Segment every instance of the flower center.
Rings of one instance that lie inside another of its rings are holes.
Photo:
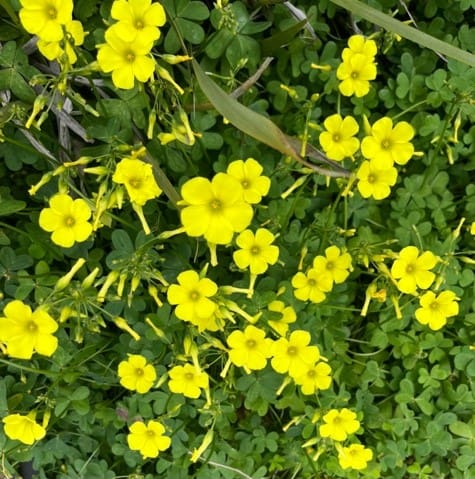
[[[333,420],[333,424],[336,425],[342,424],[341,423],[342,421],[340,417],[338,416],[336,416]]]
[[[351,79],[355,80],[359,78],[359,72],[356,71],[352,71],[350,75]]]
[[[243,179],[241,182],[241,185],[243,189],[248,189],[250,187],[250,183],[247,179]]]
[[[287,354],[290,356],[295,356],[297,353],[297,347],[293,346],[290,346],[287,350]]]
[[[70,216],[68,216],[64,218],[64,222],[65,226],[70,227],[74,226],[76,222],[74,217]]]
[[[135,24],[135,28],[139,30],[140,30],[144,28],[144,21],[143,23],[142,19],[136,19]]]
[[[372,184],[376,182],[377,180],[377,176],[374,174],[372,173],[368,175],[367,179],[368,183]]]
[[[333,133],[332,140],[336,143],[340,142],[341,138],[340,134],[336,133],[334,135]]]
[[[134,189],[140,189],[142,182],[140,178],[131,178],[129,181],[129,185]]]
[[[250,252],[252,255],[256,256],[260,254],[260,247],[256,245],[255,245],[251,247]]]
[[[316,371],[312,369],[307,372],[307,376],[310,378],[314,378],[316,374],[315,372]]]
[[[148,431],[147,429],[147,433],[146,433],[149,438],[151,438],[155,437],[155,433],[154,431],[149,429]]]
[[[213,199],[210,203],[210,209],[216,212],[222,209],[222,205],[221,201],[217,199]]]
[[[247,340],[246,341],[246,347],[249,349],[253,349],[255,348],[257,344],[255,340],[253,339],[249,339]]]
[[[189,382],[193,381],[194,377],[194,374],[191,372],[186,372],[184,375],[184,377],[186,381],[191,381]]]
[[[143,368],[136,368],[135,371],[136,376],[142,376],[144,375],[144,371]]]
[[[413,264],[409,264],[406,266],[406,270],[405,270],[407,274],[413,274],[415,270],[415,268]]]
[[[430,304],[430,309],[433,309],[431,310],[436,311],[438,308],[438,303],[435,301]]]
[[[35,333],[38,329],[38,328],[37,324],[33,321],[32,320],[28,322],[26,326],[27,331],[31,333]]]
[[[55,20],[57,17],[57,11],[55,7],[51,5],[47,7],[46,13],[48,17],[52,20]]]
[[[328,261],[326,265],[326,269],[329,270],[335,269],[334,268],[334,263],[332,261]]]
[[[384,139],[381,143],[381,145],[382,149],[387,150],[391,148],[391,141],[388,139]]]
[[[201,296],[199,292],[195,290],[194,290],[189,293],[189,299],[194,302],[198,301],[199,300]]]
[[[312,278],[308,279],[308,285],[311,287],[315,287],[316,285],[316,280]]]
[[[126,61],[130,63],[132,63],[134,62],[136,57],[134,52],[130,50],[126,52],[124,56]]]

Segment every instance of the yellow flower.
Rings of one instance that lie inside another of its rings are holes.
[[[216,309],[216,303],[209,298],[215,295],[218,289],[216,283],[207,278],[200,278],[198,274],[194,270],[189,270],[179,274],[177,278],[178,284],[174,284],[170,285],[167,291],[167,297],[170,304],[177,305],[175,309],[175,313],[178,318],[186,321],[195,322],[196,320],[210,318],[214,313]]]
[[[130,201],[142,207],[148,200],[158,197],[162,192],[156,182],[153,174],[152,165],[137,159],[129,158],[123,158],[117,165],[112,180],[116,183],[125,185]]]
[[[107,73],[112,72],[112,81],[116,87],[124,89],[130,89],[134,87],[134,82],[135,78],[141,82],[146,82],[152,77],[155,67],[155,63],[149,54],[154,42],[138,39],[131,41],[126,41],[117,35],[113,28],[109,28],[105,34],[105,39],[106,43],[100,46],[98,50],[97,59],[99,65],[102,70]]]
[[[45,356],[51,356],[56,351],[58,343],[57,338],[52,334],[59,328],[56,322],[44,309],[38,308],[33,312],[29,306],[18,300],[13,300],[5,306],[4,311],[5,317],[0,317],[0,342],[7,344],[7,354],[11,357],[22,359],[31,359],[34,352],[38,353]]]
[[[87,221],[91,216],[91,211],[85,200],[81,199],[77,199],[73,200],[69,195],[60,193],[53,196],[49,201],[49,207],[42,210],[39,217],[39,224],[41,228],[48,232],[52,232],[51,240],[56,244],[63,247],[69,247],[73,246],[75,242],[83,242],[92,234],[92,225]]]
[[[331,384],[331,368],[326,362],[319,362],[315,364],[306,364],[301,375],[296,376],[294,379],[296,384],[301,386],[301,390],[303,394],[308,395],[314,394],[318,390],[325,390],[329,388]]]
[[[230,244],[234,232],[241,232],[250,224],[253,214],[252,207],[243,200],[242,189],[238,181],[225,173],[217,173],[210,182],[207,178],[197,177],[187,181],[181,188],[181,193],[183,200],[181,204],[185,206],[181,212],[181,220],[187,234],[192,237],[203,236],[209,242],[213,244]]]
[[[376,65],[367,56],[357,53],[348,58],[347,61],[343,61],[339,66],[336,73],[337,78],[341,81],[339,85],[339,89],[342,95],[347,96],[352,96],[353,94],[357,97],[363,97],[369,92],[370,86],[369,81],[375,79],[377,74]]]
[[[238,330],[234,331],[228,336],[227,341],[230,348],[229,353],[229,358],[231,362],[237,366],[245,368],[249,370],[259,370],[265,368],[268,359],[271,355],[272,340],[265,337],[264,331],[252,325],[248,325],[243,332]]]
[[[350,469],[361,470],[366,468],[368,463],[373,457],[373,452],[369,449],[360,444],[353,444],[348,447],[342,447],[339,451],[338,459],[340,466],[344,469]]]
[[[392,119],[388,117],[384,117],[372,124],[371,131],[371,135],[364,138],[361,145],[361,151],[366,158],[375,160],[383,167],[387,167],[391,166],[395,163],[402,165],[406,164],[412,156],[414,152],[414,146],[410,142],[414,135],[414,129],[410,124],[404,121],[400,122],[393,126]]]
[[[328,158],[338,161],[340,161],[347,157],[351,157],[359,148],[359,140],[353,136],[358,133],[359,127],[355,119],[350,116],[343,118],[337,113],[325,119],[324,124],[326,130],[319,135],[319,140],[322,147]]]
[[[470,233],[471,235],[475,235],[475,222],[472,222],[470,228]]]
[[[281,336],[285,336],[288,330],[290,323],[296,322],[296,313],[293,307],[284,305],[283,301],[275,300],[268,304],[268,310],[273,314],[271,318],[275,318],[278,314],[279,319],[269,319],[268,324]]]
[[[153,385],[156,379],[156,372],[154,366],[148,363],[145,357],[141,355],[129,354],[127,361],[120,361],[118,368],[118,373],[120,380],[120,384],[125,388],[143,394],[149,391]]]
[[[325,249],[325,256],[317,256],[313,261],[313,268],[324,275],[329,275],[334,283],[339,284],[344,282],[347,278],[352,270],[351,257],[349,253],[341,253],[340,249],[336,246],[331,246]]]
[[[319,432],[321,437],[329,437],[336,441],[344,441],[350,435],[356,432],[359,428],[360,424],[355,413],[346,408],[340,409],[342,410],[333,409],[326,413],[323,417],[324,424],[319,427]]]
[[[426,323],[433,330],[439,330],[446,324],[447,318],[458,314],[459,310],[455,293],[451,291],[443,291],[436,296],[434,292],[428,291],[420,297],[419,301],[421,307],[415,311],[415,315],[418,322],[425,325]]]
[[[291,283],[294,288],[294,296],[301,301],[305,301],[309,300],[314,303],[319,303],[325,300],[326,296],[325,293],[331,291],[332,287],[332,277],[328,274],[323,274],[312,267],[306,274],[299,272],[293,276]]]
[[[255,234],[250,230],[246,230],[240,233],[236,240],[237,245],[241,248],[233,253],[233,258],[237,266],[242,269],[249,267],[251,273],[256,275],[264,273],[268,269],[268,265],[272,265],[276,263],[279,255],[279,248],[271,244],[276,237],[268,230],[260,227]]]
[[[409,246],[402,249],[393,264],[391,270],[391,274],[397,280],[397,287],[401,292],[415,295],[417,292],[417,288],[426,289],[430,287],[435,278],[435,274],[429,270],[433,268],[437,263],[438,259],[432,252],[426,251],[419,255],[419,251],[417,247],[413,246]]]
[[[181,393],[186,397],[195,399],[199,397],[201,393],[201,389],[208,387],[208,375],[192,364],[184,364],[186,365],[173,367],[169,372],[169,377],[171,378],[168,383],[170,391],[174,393]]]
[[[139,421],[135,422],[129,427],[130,433],[127,437],[127,441],[130,449],[139,451],[142,454],[143,458],[154,458],[158,457],[160,451],[163,451],[169,448],[171,443],[171,438],[162,434],[166,431],[164,427],[159,421],[151,420],[146,424]]]
[[[240,160],[233,161],[229,164],[226,172],[240,183],[242,187],[244,200],[248,203],[253,204],[261,203],[260,202],[263,196],[267,195],[271,183],[269,178],[265,176],[262,176],[263,168],[257,161],[249,157],[246,161]]]
[[[66,33],[65,38],[58,41],[46,41],[40,38],[37,43],[39,51],[49,60],[60,59],[65,53],[69,62],[72,66],[77,60],[77,56],[73,47],[82,45],[84,41],[84,31],[81,22],[74,20],[66,24],[65,27]]]
[[[20,21],[27,32],[35,34],[42,40],[48,42],[57,42],[63,39],[63,25],[67,24],[72,20],[73,0],[20,0],[22,7],[19,12]]]
[[[313,364],[319,360],[320,356],[320,352],[317,346],[309,346],[311,338],[310,334],[306,331],[302,330],[296,330],[291,333],[289,339],[283,338],[276,340],[273,344],[271,353],[273,357],[271,361],[271,365],[275,371],[282,374],[287,373],[293,378],[299,377],[306,373],[309,364]]]
[[[397,170],[393,166],[383,165],[377,161],[372,160],[368,161],[363,161],[358,170],[356,175],[358,180],[357,187],[362,197],[365,198],[373,197],[377,200],[383,199],[389,196],[391,191],[390,187],[396,183],[397,177]]]
[[[160,36],[160,30],[157,28],[165,24],[166,18],[164,8],[158,3],[151,3],[151,0],[115,0],[112,5],[111,14],[112,19],[119,20],[113,27],[119,37],[126,41],[132,41],[138,38],[141,41],[156,41]]]
[[[356,54],[361,54],[367,57],[369,61],[373,61],[375,56],[377,52],[377,48],[375,40],[366,39],[361,35],[352,35],[348,40],[348,47],[344,49],[342,53],[342,57],[343,61],[348,61],[350,57]]]
[[[7,437],[13,440],[18,440],[24,444],[31,445],[36,441],[42,439],[46,434],[46,429],[37,423],[35,421],[31,414],[25,416],[18,414],[11,414],[4,417],[2,421],[4,424],[4,430]]]

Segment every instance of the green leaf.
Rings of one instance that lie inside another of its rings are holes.
[[[474,433],[475,431],[467,424],[460,421],[457,421],[449,425],[449,429],[453,434],[469,439],[475,439],[475,435]]]
[[[407,25],[382,12],[362,3],[358,0],[329,0],[333,3],[348,10],[354,14],[387,30],[403,37],[421,46],[442,54],[473,67],[475,66],[475,55],[467,52]]]
[[[299,32],[303,29],[307,23],[306,18],[288,28],[275,34],[268,38],[264,39],[261,43],[261,47],[263,56],[267,56],[271,55],[279,49],[284,45],[290,42],[296,35]]]
[[[22,210],[27,206],[25,202],[24,201],[14,200],[0,200],[0,216],[7,216],[18,212]]]

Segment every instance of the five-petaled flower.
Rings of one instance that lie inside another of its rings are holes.
[[[272,340],[265,337],[264,331],[252,325],[248,325],[244,331],[235,330],[228,336],[227,341],[230,348],[228,353],[230,361],[237,366],[242,367],[248,370],[259,370],[265,368],[268,359],[271,355],[271,350]]]
[[[236,239],[237,245],[241,248],[233,253],[233,258],[237,266],[242,269],[249,267],[251,273],[256,275],[264,273],[268,268],[268,266],[276,263],[279,255],[279,248],[272,243],[276,237],[270,231],[264,228],[258,228],[255,234],[250,230],[246,230],[240,233]]]
[[[273,357],[271,361],[272,368],[279,373],[287,373],[293,378],[300,377],[307,372],[308,366],[317,362],[320,358],[320,352],[317,346],[309,346],[311,339],[310,333],[303,330],[296,330],[290,334],[289,339],[283,338],[276,340],[273,344],[271,353]]]
[[[7,437],[13,440],[17,440],[27,445],[31,445],[36,441],[41,440],[46,434],[46,429],[35,421],[34,413],[27,414],[29,415],[11,414],[6,416],[1,420],[4,424],[4,430]]]
[[[182,394],[186,397],[195,399],[199,397],[201,393],[201,389],[204,389],[208,387],[209,382],[207,373],[203,371],[199,368],[192,364],[186,364],[173,367],[169,372],[169,378],[168,385],[171,392]]]
[[[72,20],[73,0],[21,0],[22,7],[19,12],[20,21],[27,32],[37,35],[40,39],[46,42],[58,42],[63,39],[63,26],[67,24]]]
[[[217,173],[211,181],[202,177],[196,177],[184,183],[181,189],[181,193],[183,200],[178,203],[185,207],[181,210],[181,220],[186,234],[192,237],[203,236],[211,244],[227,244],[231,242],[234,232],[241,232],[250,224],[253,214],[252,208],[243,198],[242,187],[236,179],[224,173]]]
[[[170,437],[164,435],[165,429],[163,425],[159,422],[151,419],[147,424],[139,421],[133,423],[129,428],[130,432],[127,437],[127,441],[130,449],[139,451],[142,455],[144,459],[149,458],[154,458],[158,456],[160,451],[164,451],[170,447],[171,441]]]
[[[128,360],[120,362],[118,368],[118,373],[120,380],[120,384],[127,389],[143,394],[149,391],[155,382],[156,378],[156,372],[154,366],[146,361],[147,359],[143,355],[129,354]]]
[[[207,278],[200,278],[197,272],[190,270],[179,273],[177,280],[178,284],[173,284],[168,287],[167,296],[169,303],[176,306],[175,313],[178,318],[186,321],[195,322],[197,318],[210,318],[215,312],[217,306],[213,300],[209,299],[217,293],[218,288],[215,282]]]
[[[358,190],[363,198],[375,197],[373,199],[380,200],[389,196],[391,191],[390,187],[396,183],[397,177],[397,170],[392,165],[382,164],[380,162],[373,160],[368,161],[363,161],[358,170],[356,175],[358,180],[357,186]]]
[[[91,210],[85,200],[81,199],[74,199],[67,194],[59,193],[50,198],[49,203],[50,207],[42,210],[39,217],[39,224],[41,228],[48,232],[52,232],[51,240],[56,244],[63,247],[69,247],[73,246],[75,242],[82,242],[86,240],[92,232],[92,226],[88,221],[91,216]]]
[[[371,131],[371,135],[367,136],[362,140],[361,147],[361,151],[365,157],[372,160],[382,168],[388,168],[395,163],[402,165],[406,164],[412,156],[414,152],[414,147],[410,141],[414,135],[414,129],[410,124],[404,121],[398,123],[393,126],[392,118],[384,117],[372,124]]]
[[[256,204],[260,202],[263,196],[267,194],[270,188],[270,179],[266,176],[262,175],[263,168],[257,161],[252,158],[248,158],[247,160],[235,160],[229,164],[226,173],[241,183],[243,198],[247,203]]]
[[[31,359],[34,352],[46,356],[51,356],[57,350],[58,340],[53,334],[58,328],[57,322],[41,307],[32,312],[31,307],[18,300],[13,300],[4,307],[4,317],[0,317],[0,342],[6,344],[6,348],[7,354],[11,357],[22,359]]]
[[[133,41],[136,39],[147,42],[152,42],[156,40],[160,37],[160,31],[158,27],[163,26],[166,20],[165,9],[158,3],[152,3],[151,0],[115,0],[112,5],[111,12],[111,17],[119,21],[112,26],[118,36],[126,41]]]
[[[401,292],[414,295],[417,293],[417,288],[424,289],[429,289],[435,278],[435,274],[430,271],[437,264],[438,259],[431,251],[427,251],[420,253],[417,247],[413,246],[409,246],[404,248],[399,252],[398,259],[395,260],[391,268],[392,277],[397,280],[397,287]]]
[[[296,273],[292,278],[291,283],[294,288],[294,296],[301,301],[305,301],[309,300],[314,303],[319,303],[325,300],[326,296],[325,293],[331,291],[333,283],[332,275],[328,274],[322,274],[322,272],[311,267],[305,274],[301,272]]]
[[[333,409],[326,413],[323,417],[324,424],[319,427],[320,436],[325,437],[329,437],[336,441],[344,441],[350,435],[359,430],[360,423],[357,419],[356,413],[346,408],[340,409],[342,410]]]
[[[350,254],[346,252],[342,253],[338,247],[333,245],[325,249],[325,256],[318,256],[313,259],[313,269],[324,275],[329,275],[334,283],[339,284],[344,282],[349,275],[352,268],[352,262]]]
[[[132,41],[127,41],[120,37],[113,28],[109,28],[105,34],[105,39],[106,43],[101,45],[98,50],[97,59],[99,65],[102,70],[107,73],[112,72],[112,81],[116,87],[124,89],[129,89],[133,88],[135,79],[141,82],[146,82],[151,78],[155,69],[155,63],[150,54],[153,42],[145,39],[137,38]]]
[[[153,174],[152,165],[135,158],[123,158],[117,165],[112,180],[116,183],[125,185],[128,194],[131,201],[137,205],[142,206],[149,200],[159,196],[161,191],[156,182]]]
[[[377,73],[376,66],[370,58],[363,54],[357,53],[348,57],[347,61],[343,61],[339,66],[336,73],[337,78],[340,80],[339,89],[342,95],[349,96],[363,97],[369,92],[370,86],[370,81],[375,79]]]
[[[451,291],[445,291],[441,292],[437,295],[430,290],[419,297],[420,307],[415,312],[415,316],[418,322],[425,325],[429,325],[430,329],[437,330],[441,329],[447,322],[447,318],[458,315],[459,309],[456,294]]]
[[[343,118],[338,113],[326,118],[324,122],[324,126],[326,130],[319,135],[319,141],[328,158],[338,161],[340,161],[355,154],[359,147],[359,140],[353,136],[358,133],[359,127],[356,121],[353,117],[349,116]]]
[[[371,449],[367,448],[360,444],[353,444],[348,447],[341,447],[338,452],[338,459],[340,466],[344,469],[349,469],[362,470],[366,468],[368,463],[373,457],[373,453]]]
[[[318,390],[325,390],[329,388],[331,384],[331,367],[325,362],[318,362],[314,364],[305,364],[302,370],[302,374],[295,377],[294,378],[295,383],[301,386],[301,390],[303,394],[308,395],[314,394]]]

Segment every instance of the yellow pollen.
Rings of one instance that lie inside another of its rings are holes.
[[[198,291],[194,290],[189,293],[189,298],[190,300],[195,302],[199,300],[201,295],[200,294]]]
[[[368,175],[367,179],[368,183],[375,183],[377,181],[377,177],[376,175],[371,173],[371,174]]]
[[[260,253],[260,247],[256,245],[255,245],[251,247],[250,252],[253,255],[259,255]]]
[[[64,219],[64,222],[67,227],[71,227],[75,225],[76,222],[74,217],[70,216],[69,216]]]
[[[332,270],[334,267],[334,263],[330,261],[328,261],[326,265],[326,269],[328,270]]]
[[[220,201],[217,199],[213,199],[210,204],[211,209],[214,210],[220,210],[222,206],[221,201]]]
[[[47,10],[47,15],[51,20],[55,20],[57,17],[57,11],[55,7],[53,6],[49,6]]]
[[[135,22],[135,28],[140,30],[144,28],[144,24],[142,20],[141,19],[137,19]]]
[[[333,420],[333,424],[340,424],[342,421],[340,417],[338,416],[336,416]]]
[[[350,75],[350,77],[354,80],[358,79],[359,77],[359,73],[357,71],[353,71]]]
[[[311,378],[315,377],[316,373],[315,374],[315,370],[312,369],[307,372],[307,376]]]
[[[147,436],[151,437],[155,437],[155,432],[152,430],[147,430]]]
[[[287,354],[291,356],[295,356],[297,353],[297,348],[294,346],[290,346],[287,351]]]
[[[37,324],[33,321],[29,321],[27,325],[27,330],[30,332],[36,332],[38,328]]]
[[[134,62],[135,58],[135,56],[134,52],[130,51],[128,51],[125,56],[126,61],[130,63]]]
[[[384,139],[381,143],[381,145],[382,149],[386,150],[391,148],[391,141],[388,139]]]
[[[188,381],[192,381],[194,378],[194,374],[190,372],[188,372],[184,374],[184,378]]]
[[[135,370],[135,374],[138,376],[143,376],[144,374],[144,370],[141,368],[136,368]]]
[[[412,274],[413,273],[415,269],[413,265],[412,264],[408,264],[410,265],[407,265],[406,269],[406,273],[408,274]]]
[[[241,185],[244,189],[248,189],[250,186],[250,182],[246,179],[245,179],[241,181]]]
[[[308,280],[308,285],[311,287],[315,287],[316,285],[316,280],[312,278]]]
[[[256,347],[256,341],[252,339],[248,339],[246,342],[246,346],[248,349],[252,349]]]
[[[129,180],[129,184],[132,188],[137,189],[138,189],[141,187],[142,183],[141,179],[137,178],[132,178]]]
[[[438,303],[435,301],[430,304],[430,309],[435,310],[439,309],[438,308]]]
[[[335,133],[334,135],[333,133],[332,140],[336,143],[340,142],[341,138],[340,134]]]

